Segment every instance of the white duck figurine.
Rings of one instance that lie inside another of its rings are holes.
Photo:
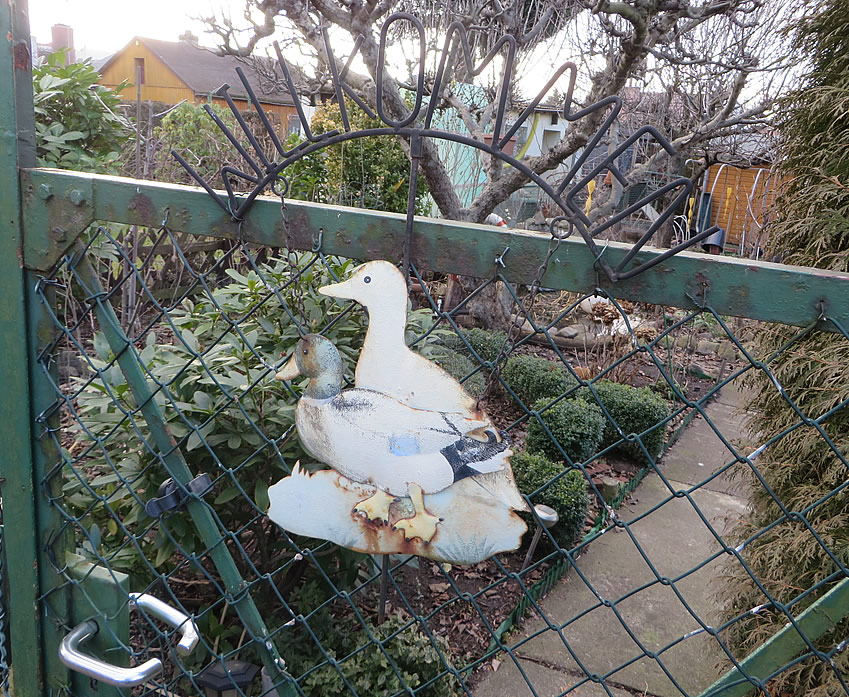
[[[388,261],[374,260],[357,267],[346,281],[319,288],[319,292],[327,296],[355,300],[367,308],[369,325],[355,373],[355,387],[374,390],[393,397],[410,407],[462,415],[469,424],[475,424],[475,430],[465,432],[466,436],[486,441],[491,433],[498,433],[489,418],[454,377],[407,346],[405,339],[407,304],[407,289],[405,280],[400,270]],[[527,511],[528,507],[518,490],[508,460],[504,469],[464,481],[460,488],[464,495],[480,496],[519,511]],[[374,506],[375,514],[384,515]]]
[[[409,496],[415,511],[414,517],[397,521],[394,527],[403,530],[407,540],[418,536],[427,544],[433,536],[440,519],[425,510],[423,494],[436,493],[467,477],[503,470],[508,452],[508,440],[495,437],[494,429],[477,432],[479,422],[459,414],[412,408],[381,392],[359,388],[342,390],[342,362],[336,347],[324,336],[310,334],[300,340],[293,355],[276,375],[278,379],[291,380],[302,374],[311,380],[296,406],[296,423],[301,442],[308,452],[352,481],[376,486],[377,493],[354,507],[354,513],[364,513],[373,519],[375,510],[387,511],[393,497]]]
[[[359,266],[346,281],[318,288],[321,294],[342,299],[353,299],[367,308],[369,319],[369,325],[355,373],[356,387],[379,391],[415,408],[436,411],[461,413],[467,418],[478,421],[478,427],[488,428],[492,426],[484,412],[478,408],[476,401],[465,391],[457,380],[437,365],[409,348],[404,340],[407,317],[407,288],[403,273],[389,261],[377,260]]]

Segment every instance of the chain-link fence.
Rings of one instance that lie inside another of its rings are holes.
[[[57,632],[72,631],[58,601],[68,590],[102,606],[87,584],[97,567],[121,588],[158,597],[193,620],[200,645],[186,656],[176,646],[180,633],[140,607],[125,636],[116,620],[129,601],[95,613],[103,655],[116,663],[160,658],[165,669],[132,694],[201,694],[220,667],[237,694],[361,695],[700,695],[729,667],[741,668],[710,694],[742,694],[755,687],[768,691],[790,671],[846,695],[845,610],[827,610],[828,621],[810,621],[847,583],[846,541],[840,537],[847,479],[846,385],[825,382],[815,389],[830,390],[828,405],[814,412],[800,399],[793,366],[823,341],[843,351],[849,335],[827,317],[805,329],[747,323],[715,313],[706,297],[697,311],[617,301],[590,287],[581,295],[509,284],[501,275],[470,281],[413,269],[407,339],[415,349],[457,377],[512,440],[514,476],[531,509],[522,548],[464,568],[400,554],[383,559],[288,533],[267,519],[268,488],[294,468],[320,469],[303,450],[294,427],[294,408],[303,385],[272,380],[304,331],[327,335],[343,356],[349,385],[368,321],[362,308],[318,294],[318,288],[347,277],[357,263],[315,251],[295,254],[227,240],[198,254],[165,225],[138,233],[134,257],[127,229],[106,225],[92,230],[36,288],[43,309],[52,317],[52,339],[39,355],[39,369],[52,384],[55,402],[39,416],[59,454],[41,485],[61,518],[62,528],[51,530],[46,559],[63,581],[40,599]],[[768,390],[779,396],[773,432],[741,429],[750,397]],[[775,546],[804,559],[798,583],[785,584],[765,570],[782,560]],[[823,476],[818,483],[790,470],[797,438]],[[707,436],[681,459],[693,465],[682,471],[670,459],[698,423]],[[738,662],[776,631],[781,649],[759,663]],[[74,571],[65,554],[70,538],[76,555],[89,571]],[[728,394],[738,395],[739,412],[716,410]],[[787,496],[793,477],[805,495]],[[787,622],[795,634],[785,643],[780,631]]]

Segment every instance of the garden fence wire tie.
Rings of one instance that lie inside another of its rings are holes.
[[[49,286],[53,286],[61,288],[66,288],[67,286],[59,280],[55,279],[47,278],[42,276],[38,278],[34,287],[34,292],[39,295],[45,287]]]
[[[170,215],[170,208],[166,206],[164,217],[160,226],[160,229],[167,229],[167,227]]]
[[[87,304],[91,305],[95,305],[99,301],[109,296],[107,290],[103,290],[98,292],[91,294],[85,297],[84,300]]]
[[[317,237],[313,236],[312,252],[317,254],[321,252],[323,241],[324,228],[319,228]]]
[[[185,491],[179,487],[171,478],[166,479],[159,487],[157,497],[147,501],[144,507],[145,513],[152,518],[158,518],[168,511],[184,509],[189,496],[186,490],[200,498],[213,487],[209,474],[204,473],[196,477],[185,485]]]
[[[593,267],[596,273],[596,289],[601,288],[600,275],[600,271],[598,263],[604,255],[608,248],[610,243],[609,239],[605,245],[594,259],[593,263]]]
[[[230,214],[233,221],[241,224],[245,219],[237,216],[232,207],[232,201],[228,196],[227,201],[227,209]]]
[[[495,257],[494,261],[496,265],[500,265],[502,268],[506,268],[506,264],[504,262],[504,256],[509,252],[510,248],[509,246],[506,246],[502,253]]]

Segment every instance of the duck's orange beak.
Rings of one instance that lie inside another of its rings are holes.
[[[275,375],[275,379],[280,380],[285,380],[290,381],[300,376],[300,372],[296,362],[294,353],[290,358]]]

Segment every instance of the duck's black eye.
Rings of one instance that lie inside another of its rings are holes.
[[[370,283],[371,281],[371,277],[369,276],[365,276],[363,280],[364,280],[364,283]]]
[[[303,355],[308,355],[308,351],[307,349],[303,349]]]

